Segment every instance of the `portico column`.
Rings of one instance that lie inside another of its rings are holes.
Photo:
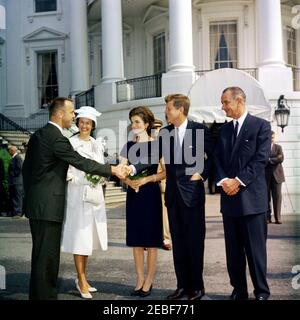
[[[284,66],[283,51],[282,28],[281,9],[281,5],[280,0],[256,0],[257,31],[258,53],[258,66],[271,65]]]
[[[88,45],[88,39],[87,16],[87,5],[86,0],[74,0],[70,2],[70,46],[71,58],[72,82],[71,93],[75,94],[74,93],[87,90],[89,89],[89,78]]]
[[[291,68],[286,67],[283,56],[283,43],[282,30],[281,7],[281,0],[256,0],[256,9],[257,33],[256,31],[258,56],[257,64],[258,68],[258,79],[262,86],[267,91],[269,96],[273,95],[276,96],[293,90],[293,77]]]
[[[169,71],[193,71],[194,69],[193,61],[192,28],[192,5],[191,0],[169,0],[169,17],[170,39],[170,62]]]
[[[102,41],[102,57],[103,75],[102,82],[107,82],[105,83],[113,82],[124,79],[123,52],[122,25],[122,15],[121,0],[101,0],[101,13]]]
[[[6,28],[6,19],[5,8],[5,4],[3,0],[0,0],[0,30]]]

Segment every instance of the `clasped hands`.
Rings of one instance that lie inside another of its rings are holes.
[[[232,196],[237,194],[238,193],[240,189],[239,190],[240,182],[236,179],[226,179],[226,180],[222,182],[221,187],[222,185],[223,190],[228,196]]]
[[[126,179],[131,172],[132,172],[132,168],[127,165],[121,164],[120,164],[116,166],[111,166],[112,175],[114,175],[121,179]]]
[[[130,180],[128,183],[131,188],[134,189],[135,192],[139,192],[139,188],[147,183],[148,181],[146,177],[141,177],[141,178],[134,180]]]

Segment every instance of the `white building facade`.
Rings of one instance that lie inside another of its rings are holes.
[[[274,109],[279,95],[284,94],[291,108],[290,122],[284,133],[272,122],[273,127],[277,134],[277,140],[283,147],[285,155],[284,167],[287,178],[286,186],[289,193],[299,193],[300,183],[300,1],[294,0],[87,0],[0,0],[0,7],[5,8],[6,29],[0,29],[0,112],[13,119],[27,118],[41,112],[55,96],[71,96],[91,89],[83,98],[88,96],[98,110],[102,112],[100,124],[102,135],[107,135],[110,151],[115,152],[117,148],[113,136],[123,137],[127,131],[126,125],[120,129],[119,120],[128,120],[128,111],[135,105],[149,105],[158,118],[164,119],[164,98],[166,94],[178,92],[188,94],[200,77],[213,69],[226,68],[235,68],[247,73],[261,86],[267,99]]]

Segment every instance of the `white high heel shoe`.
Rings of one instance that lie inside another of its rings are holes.
[[[94,293],[98,291],[97,288],[93,287],[89,287],[88,290],[90,293]],[[77,284],[79,280],[77,279],[79,278],[75,279],[75,284]]]
[[[92,299],[92,296],[90,292],[88,293],[83,293],[80,288],[79,284],[79,280],[77,279],[75,279],[75,281],[76,287],[80,294],[83,299]]]

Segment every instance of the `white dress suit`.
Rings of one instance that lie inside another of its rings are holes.
[[[93,250],[99,249],[101,245],[102,250],[107,250],[107,222],[105,204],[102,187],[99,183],[96,188],[99,189],[100,204],[98,205],[83,201],[84,188],[88,183],[85,177],[85,172],[78,170],[74,166],[69,166],[67,177],[68,183],[67,189],[66,210],[65,220],[63,226],[63,231],[61,251],[81,255],[91,255]],[[91,136],[89,141],[82,141],[77,134],[69,139],[75,151],[84,157],[95,160],[100,163],[104,163],[102,146]]]

